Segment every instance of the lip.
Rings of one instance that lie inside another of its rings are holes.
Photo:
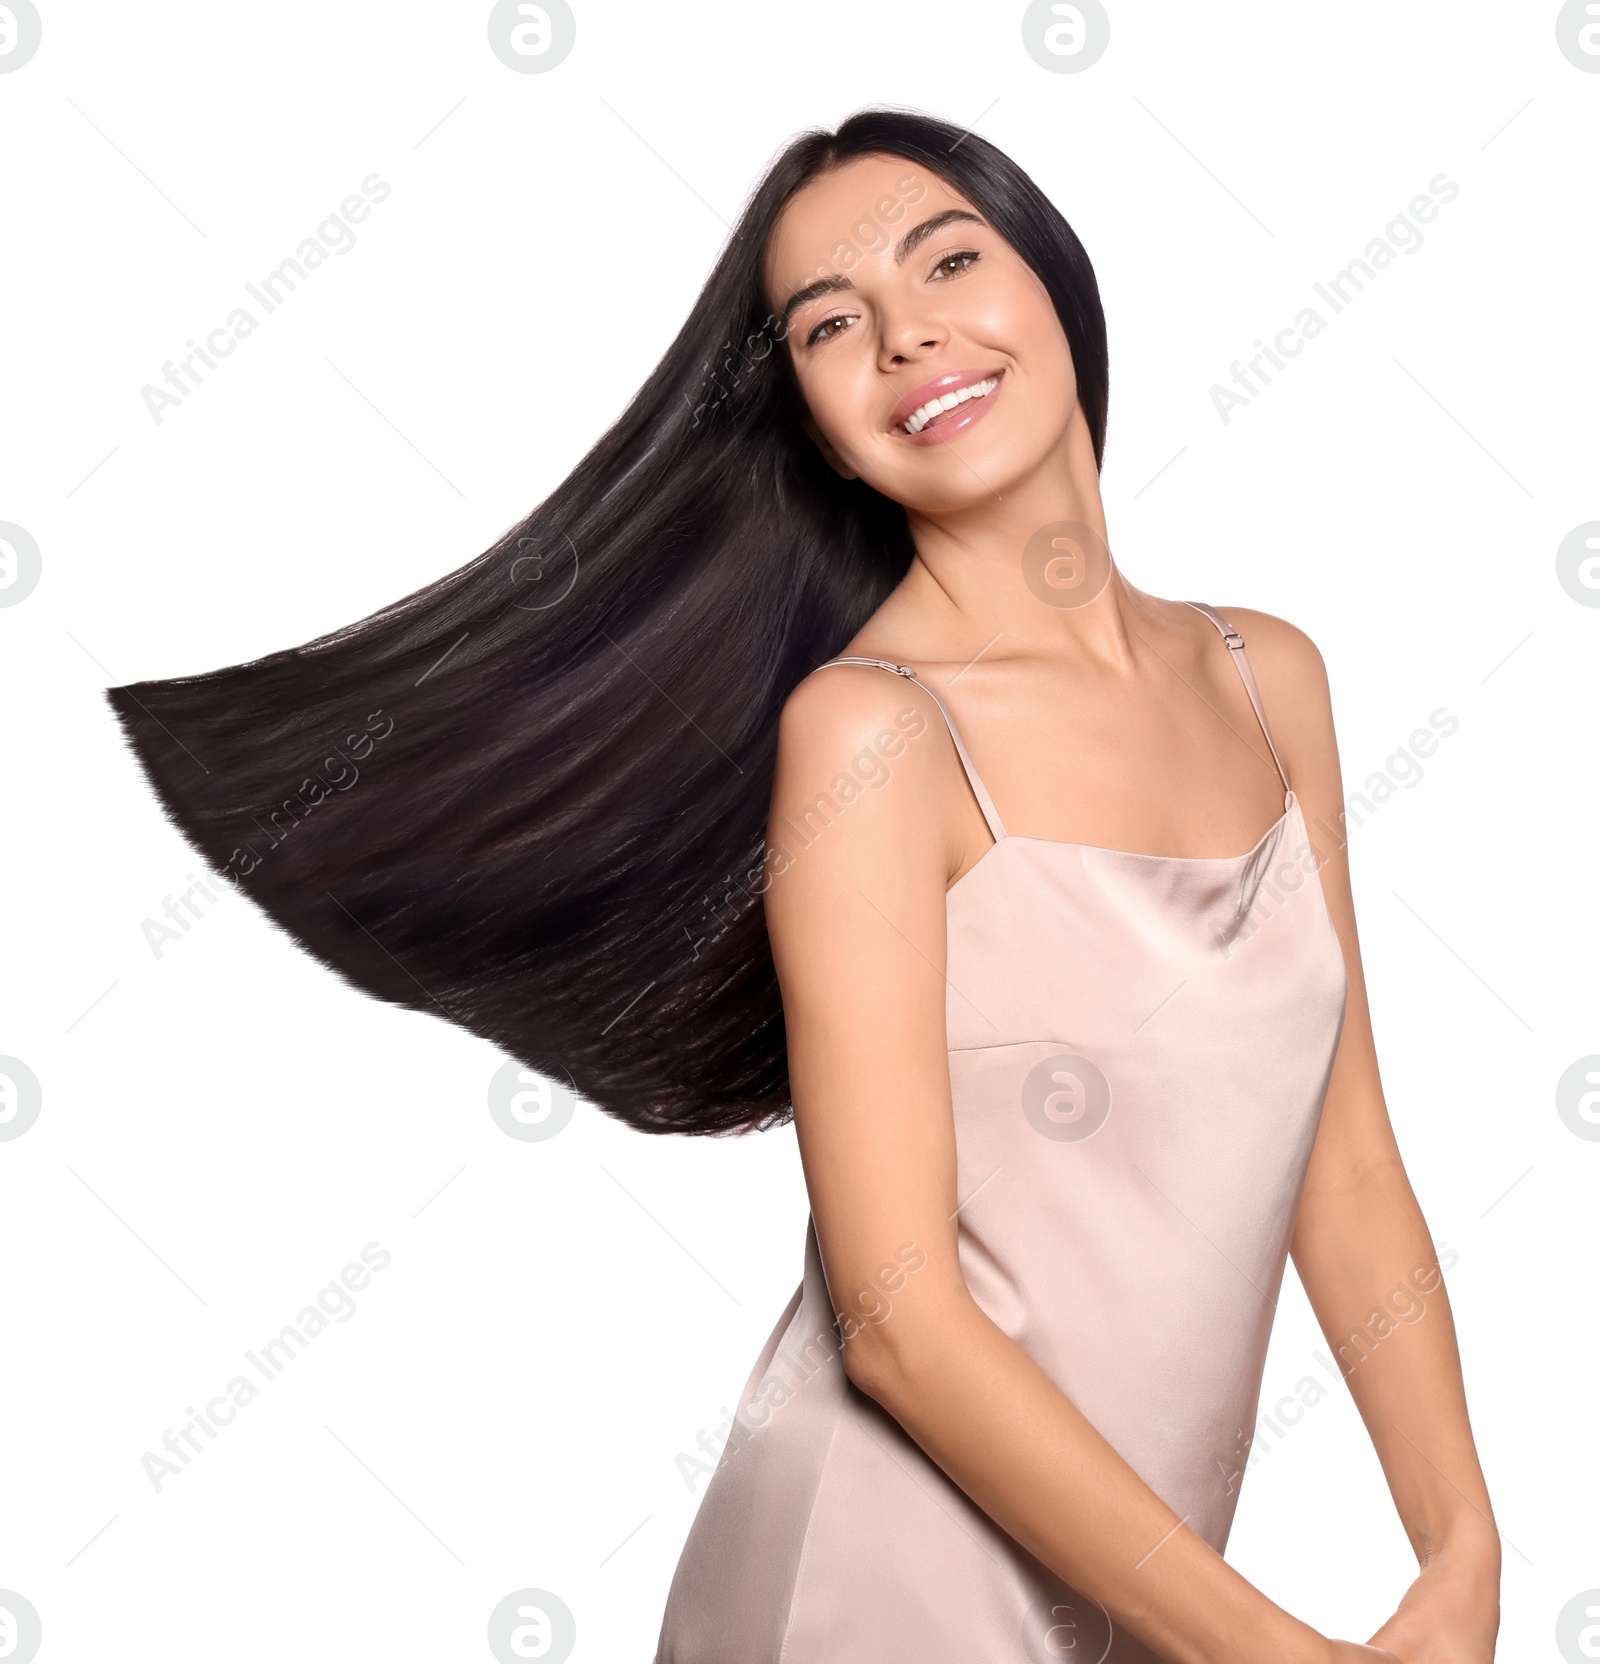
[[[938,422],[914,435],[903,433],[901,426],[911,414],[934,398],[989,379],[1003,380],[1004,369],[964,369],[946,373],[916,387],[899,402],[892,413],[889,430],[895,437],[912,442],[925,441],[936,437],[947,429],[952,433],[966,427],[982,413],[1002,389],[998,386],[984,399],[969,401],[953,410]]]

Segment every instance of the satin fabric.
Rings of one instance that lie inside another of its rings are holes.
[[[1228,857],[1167,857],[1009,835],[948,713],[933,691],[996,842],[948,892],[947,1039],[958,1161],[959,1263],[975,1301],[1047,1374],[1182,1520],[1221,1554],[1237,1507],[1289,1239],[1346,1011],[1347,976],[1298,800],[1282,771],[1241,638],[1212,607],[1190,602],[1223,633],[1285,786],[1284,813],[1248,852]],[[814,1229],[808,1219],[803,1278],[748,1375],[731,1434],[704,1494],[669,1591],[654,1664],[1162,1664],[1157,1655],[1019,1545],[958,1488],[883,1408],[848,1381]]]

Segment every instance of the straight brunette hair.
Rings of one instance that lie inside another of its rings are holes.
[[[836,476],[800,426],[805,407],[761,280],[767,237],[789,198],[824,171],[863,155],[893,155],[940,177],[972,203],[1045,284],[1067,337],[1098,465],[1103,457],[1108,375],[1104,317],[1090,260],[1066,220],[1017,164],[977,135],[923,115],[875,107],[790,142],[758,185],[677,337],[622,415],[544,501],[475,560],[363,620],[295,648],[203,674],[109,688],[106,696],[166,815],[204,858],[316,958],[368,995],[452,1021],[643,1132],[715,1134],[760,1130],[791,1118],[783,1010],[764,919],[766,829],[780,711],[794,685],[848,642],[907,572],[914,550],[903,507],[862,482]]]

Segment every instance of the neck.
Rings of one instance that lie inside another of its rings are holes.
[[[964,661],[981,652],[1001,657],[1022,654],[1098,661],[1108,668],[1125,667],[1132,658],[1131,638],[1147,614],[1144,597],[1121,575],[1109,546],[1098,470],[1085,426],[1072,423],[1055,450],[1027,475],[959,510],[944,512],[935,507],[908,508],[908,522],[917,551],[907,576],[885,608],[882,622],[898,636],[929,644],[923,656]]]

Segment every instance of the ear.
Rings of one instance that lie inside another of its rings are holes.
[[[855,479],[860,476],[843,463],[832,446],[821,433],[809,412],[802,415],[802,424],[806,433],[818,447],[829,466],[844,479]]]

